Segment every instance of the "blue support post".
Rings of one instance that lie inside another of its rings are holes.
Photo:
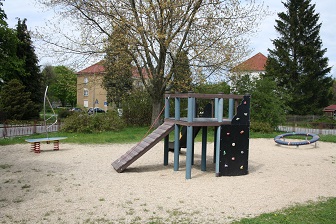
[[[179,143],[180,134],[179,125],[175,124],[174,142],[174,171],[178,171],[179,169],[179,160],[180,142]],[[180,120],[180,98],[175,98],[175,121]]]
[[[169,148],[169,133],[164,139],[164,164],[165,166],[168,165]],[[170,108],[169,101],[169,96],[165,98],[165,118],[169,118],[169,112]]]
[[[213,162],[216,163],[216,147],[217,131],[217,127],[215,127],[214,130],[214,151]],[[218,104],[219,100],[220,99],[216,98],[214,100],[214,117],[217,118],[218,118]]]
[[[206,159],[207,143],[207,127],[205,126],[203,127],[202,128],[202,153],[201,158],[202,156],[201,161],[201,171],[206,171]]]
[[[194,165],[194,140],[195,138],[194,131],[193,129],[192,140],[192,165]],[[193,118],[196,118],[196,100],[197,99],[193,98]]]
[[[234,115],[234,99],[230,98],[229,101],[229,114],[228,119],[232,119]]]
[[[215,167],[216,165],[215,173],[216,171],[216,176],[219,176],[220,174],[219,168],[220,160],[220,142],[221,130],[221,126],[218,126],[217,129],[217,136],[215,144],[216,146],[216,162]],[[223,120],[223,99],[221,98],[218,103],[218,114],[217,121],[220,122]]]
[[[187,126],[187,143],[186,162],[186,179],[191,179],[191,175],[192,159],[193,140],[193,126]],[[193,117],[194,111],[193,113],[194,107],[194,101],[193,97],[188,97],[188,114],[187,121],[189,122],[193,122]]]

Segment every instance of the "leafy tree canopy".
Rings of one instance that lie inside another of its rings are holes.
[[[16,79],[12,79],[4,85],[0,94],[0,108],[7,113],[7,119],[24,120],[32,118],[37,118],[40,116],[32,117],[32,112],[36,106],[30,99],[30,93],[25,91],[25,87],[20,81]]]
[[[254,32],[258,23],[267,13],[262,5],[257,4],[255,0],[242,1],[232,0],[224,1],[220,0],[158,1],[114,0],[109,1],[99,0],[76,0],[72,1],[66,0],[39,0],[47,6],[62,9],[62,18],[67,18],[80,29],[82,39],[66,36],[68,43],[61,43],[62,38],[52,39],[58,32],[52,32],[50,36],[46,31],[41,35],[50,48],[56,52],[91,55],[104,52],[104,45],[113,33],[114,26],[127,30],[128,48],[127,52],[132,59],[132,64],[136,66],[142,80],[148,74],[148,79],[143,83],[152,100],[152,122],[162,109],[163,95],[173,76],[173,66],[179,54],[183,51],[187,51],[189,55],[190,65],[196,68],[202,68],[207,74],[223,74],[223,70],[243,56],[248,50],[248,34]]]
[[[273,40],[274,50],[269,50],[268,60],[266,66],[266,75],[276,80],[277,85],[282,88],[287,92],[291,94],[291,98],[287,103],[292,110],[292,113],[301,115],[321,113],[323,107],[328,105],[332,97],[330,89],[333,80],[328,75],[331,69],[328,65],[328,58],[324,57],[326,50],[322,48],[322,43],[319,34],[322,23],[318,23],[319,18],[319,14],[315,12],[315,4],[311,4],[311,0],[288,0],[283,3],[287,11],[279,13],[275,28],[279,35],[279,38]]]
[[[263,123],[268,123],[271,127],[275,128],[285,120],[285,116],[289,109],[285,105],[288,96],[284,93],[282,89],[278,87],[275,81],[268,77],[252,78],[247,74],[242,76],[240,80],[238,80],[236,88],[236,93],[239,94],[251,93],[251,121]]]
[[[109,38],[109,41],[106,50],[106,54],[104,63],[106,70],[106,74],[104,75],[103,86],[107,92],[107,101],[111,103],[112,101],[118,107],[120,107],[122,99],[124,96],[129,94],[132,89],[133,80],[132,77],[132,59],[127,52],[129,49],[129,42],[126,34],[128,29],[120,29],[117,25],[112,34]]]
[[[14,78],[13,71],[18,73],[23,72],[23,67],[22,69],[23,61],[18,58],[16,53],[17,45],[19,41],[16,35],[16,31],[8,27],[8,25],[6,21],[7,17],[3,9],[2,8],[3,4],[0,0],[0,81],[0,87],[2,83]]]
[[[50,87],[50,91],[54,97],[60,101],[63,107],[70,103],[71,107],[76,105],[77,97],[77,79],[76,75],[73,70],[70,69],[65,66],[56,66],[52,68],[55,75],[55,81],[51,83]]]

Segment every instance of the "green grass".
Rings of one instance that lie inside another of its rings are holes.
[[[49,133],[49,137],[69,137],[61,141],[66,143],[87,144],[100,144],[123,143],[132,143],[141,141],[149,129],[149,127],[127,127],[122,130],[113,132],[92,133],[88,134],[80,133],[67,133],[65,132]],[[2,137],[0,140],[0,145],[4,145],[19,144],[26,143],[24,139],[33,138],[45,138],[47,134],[36,134],[29,136],[23,136],[3,139]],[[255,133],[251,132],[250,135],[251,138],[273,138],[281,133],[280,132],[268,133]],[[336,143],[336,135],[320,135],[320,141],[331,142]],[[207,139],[209,143],[214,141],[214,133],[213,128],[208,128],[208,135]],[[197,136],[195,141],[200,142],[202,139],[202,129]],[[170,141],[174,141],[174,131],[170,135]],[[293,137],[298,137],[297,135]]]
[[[271,224],[269,223],[276,224],[308,224],[334,224],[336,219],[336,198],[331,198],[325,201],[317,202],[313,202],[306,204],[302,205],[298,205],[275,212],[263,214],[254,218],[245,218],[238,221],[231,223],[234,224]]]

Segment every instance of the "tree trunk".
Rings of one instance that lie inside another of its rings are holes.
[[[152,110],[152,117],[151,122],[154,128],[157,128],[161,123],[161,117],[162,119],[164,115],[164,111],[162,111],[162,100],[156,100],[158,99],[154,100],[153,99]],[[161,110],[162,112],[160,115]]]

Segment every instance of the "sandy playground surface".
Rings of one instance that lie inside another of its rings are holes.
[[[320,200],[326,197],[336,197],[336,144],[319,142],[316,149],[313,144],[298,147],[277,146],[272,139],[250,139],[249,175],[230,177],[215,177],[213,158],[213,144],[208,143],[207,172],[200,171],[200,159],[201,143],[195,144],[195,164],[192,169],[192,180],[185,180],[185,150],[180,157],[180,171],[173,172],[173,154],[170,153],[169,166],[163,166],[163,142],[158,144],[134,163],[123,173],[117,173],[110,164],[135,144],[83,145],[60,143],[61,151],[53,151],[53,145],[41,144],[41,154],[31,153],[29,144],[23,144],[0,147],[0,223],[149,223],[224,223],[228,223],[242,217],[251,217],[266,212],[271,212],[298,203]]]

